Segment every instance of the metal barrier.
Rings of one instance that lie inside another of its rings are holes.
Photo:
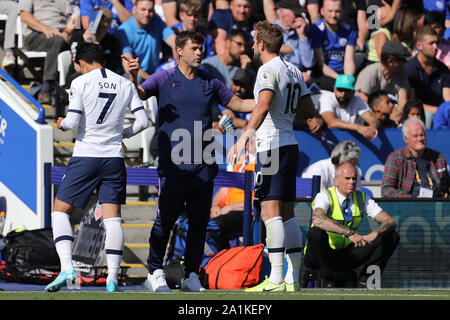
[[[237,172],[231,172],[220,169],[216,177],[214,183],[214,187],[229,187],[241,189],[245,191],[243,222],[243,245],[247,246],[261,242],[261,239],[255,238],[254,234],[260,231],[260,215],[258,210],[255,210],[255,217],[252,217],[253,201],[252,197],[253,181],[253,171]],[[137,168],[129,167],[127,170],[127,185],[148,186],[159,186],[159,177],[156,168]],[[311,199],[316,195],[320,188],[320,176],[315,176],[312,178],[302,178],[298,177],[296,183],[296,195],[298,198]],[[52,177],[46,181],[50,181],[44,186],[47,190],[46,194],[50,194],[51,185],[59,185],[67,169],[65,166],[54,166],[48,171]],[[49,221],[51,212],[47,212],[48,217],[45,219]]]
[[[247,171],[243,173],[239,172],[231,172],[223,170],[219,170],[214,182],[214,187],[230,187],[245,190],[243,232],[243,241],[244,245],[249,245],[251,241],[252,199],[253,171]],[[129,167],[127,170],[127,185],[148,186],[159,186],[159,177],[156,168],[137,168]],[[53,166],[50,171],[51,176],[50,181],[51,183],[46,185],[47,191],[50,195],[50,190],[51,184],[59,185],[67,169],[65,166]],[[45,220],[50,219],[51,212],[47,212],[48,218]]]
[[[39,111],[39,115],[37,119],[36,118],[36,122],[40,124],[44,124],[45,122],[45,110],[43,106],[26,90],[19,84],[17,82],[13,77],[8,74],[4,69],[0,68],[0,72],[1,76],[5,78],[8,82],[12,84],[15,89],[21,93],[24,97],[28,99],[33,106]]]

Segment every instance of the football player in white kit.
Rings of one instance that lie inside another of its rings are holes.
[[[248,292],[260,292],[269,291],[273,292],[296,291],[300,289],[299,276],[301,257],[302,235],[294,213],[294,208],[296,193],[296,174],[298,162],[298,145],[293,132],[293,122],[295,117],[313,118],[315,114],[315,109],[300,70],[290,63],[283,60],[279,55],[279,51],[283,43],[283,35],[281,29],[275,25],[264,21],[255,24],[254,42],[253,47],[255,59],[260,60],[263,64],[258,71],[254,91],[256,106],[251,115],[249,123],[236,143],[230,150],[227,156],[229,162],[241,153],[249,139],[256,132],[257,160],[255,171],[255,195],[261,203],[261,216],[266,228],[266,239],[271,267],[270,276],[257,286],[245,290]],[[284,263],[285,253],[288,266],[286,275],[284,278]]]
[[[66,118],[58,118],[57,127],[64,131],[79,128],[72,156],[69,162],[67,170],[58,189],[51,218],[55,246],[60,259],[61,271],[54,281],[45,287],[45,292],[56,292],[69,281],[73,281],[76,277],[72,262],[73,231],[70,221],[70,216],[76,207],[85,208],[94,189],[98,189],[98,200],[101,205],[104,225],[106,230],[105,248],[108,268],[108,276],[106,286],[108,292],[118,291],[118,273],[123,252],[124,240],[120,210],[126,199],[126,171],[121,139],[130,137],[140,132],[148,126],[148,118],[134,85],[128,80],[103,67],[104,60],[103,51],[100,46],[92,43],[78,44],[76,59],[80,66],[82,75],[72,81],[69,97],[69,105]],[[124,128],[124,121],[127,108],[133,113],[136,119],[130,126]]]

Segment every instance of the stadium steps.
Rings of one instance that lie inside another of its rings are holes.
[[[125,241],[124,250],[122,261],[122,266],[128,266],[129,268],[127,273],[130,277],[145,278],[148,272],[147,267],[147,260],[149,248],[148,240],[150,235],[151,229],[156,218],[157,210],[157,204],[156,199],[149,198],[149,201],[140,201],[136,199],[137,186],[127,186],[127,204],[122,207],[122,216]]]

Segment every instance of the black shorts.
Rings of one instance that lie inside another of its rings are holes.
[[[287,145],[279,148],[262,152],[258,152],[255,167],[255,196],[262,201],[275,200],[290,201],[294,201],[296,197],[296,176],[299,156],[298,145]]]

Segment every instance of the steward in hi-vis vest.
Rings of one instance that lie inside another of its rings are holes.
[[[362,265],[357,284],[358,287],[365,287],[367,278],[367,268],[372,265],[378,266],[381,274],[398,244],[399,236],[395,229],[396,222],[372,199],[363,192],[355,190],[357,181],[356,168],[352,163],[345,162],[337,167],[334,181],[335,187],[328,188],[317,194],[312,204],[313,211],[312,216],[312,224],[307,237],[307,248],[305,248],[304,259],[305,267],[320,271],[321,282],[327,287],[343,287],[348,279],[355,279],[354,269]],[[379,228],[366,235],[362,235],[356,231],[365,215],[376,221],[380,224]]]
[[[366,194],[363,192],[355,190],[351,195],[353,201],[353,205],[351,209],[351,219],[347,221],[344,217],[343,208],[341,208],[336,191],[336,187],[331,187],[323,191],[329,196],[330,206],[327,211],[327,216],[336,223],[347,227],[356,233],[359,225],[361,222],[364,214]],[[327,231],[330,247],[334,249],[338,249],[346,247],[352,243],[346,235]],[[310,227],[314,227],[313,223]],[[312,204],[314,207],[314,200]]]

